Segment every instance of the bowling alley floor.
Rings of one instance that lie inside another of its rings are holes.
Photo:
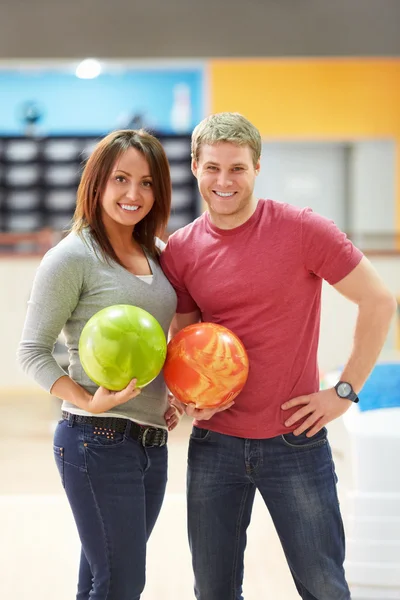
[[[0,503],[1,527],[0,562],[1,566],[0,598],[14,600],[74,600],[76,583],[79,545],[72,517],[59,480],[52,454],[52,425],[59,416],[59,406],[57,400],[39,392],[24,395],[2,392],[0,396],[1,425],[0,440]],[[170,436],[169,453],[170,461],[169,480],[165,502],[148,547],[147,584],[142,600],[194,600],[190,556],[186,538],[185,483],[186,453],[191,423],[186,418]],[[298,597],[270,518],[259,497],[257,497],[248,536],[245,567],[244,594],[245,600],[265,599],[294,600]],[[344,496],[350,475],[342,447],[344,431],[338,422],[332,429],[331,441],[341,484],[339,492],[345,507]]]

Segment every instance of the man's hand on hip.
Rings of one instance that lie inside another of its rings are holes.
[[[284,411],[297,406],[301,407],[285,421],[285,426],[290,427],[299,421],[303,419],[305,420],[293,431],[294,435],[299,435],[308,429],[307,437],[312,437],[327,424],[345,413],[352,404],[352,401],[338,397],[334,388],[331,388],[308,395],[300,396],[292,399],[284,403],[281,407]]]

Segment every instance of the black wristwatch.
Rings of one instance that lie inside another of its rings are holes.
[[[359,399],[357,395],[354,391],[350,383],[342,381],[339,381],[335,386],[335,388],[337,395],[341,398],[350,400],[355,403],[359,402]]]

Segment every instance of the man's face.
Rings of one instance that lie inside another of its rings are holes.
[[[259,169],[259,162],[254,166],[250,146],[241,146],[228,142],[220,142],[215,144],[201,146],[198,161],[192,160],[192,171],[198,181],[199,190],[209,209],[211,216],[220,217],[239,216],[238,213],[245,213],[251,206],[254,191],[255,179]]]

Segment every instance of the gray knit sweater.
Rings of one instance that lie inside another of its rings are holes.
[[[109,264],[101,258],[98,249],[87,232],[83,239],[75,233],[71,233],[45,255],[37,271],[32,290],[21,341],[18,350],[17,358],[24,371],[48,392],[58,379],[66,374],[53,357],[53,348],[60,332],[64,333],[69,355],[69,376],[89,392],[94,393],[97,387],[84,372],[79,358],[78,345],[81,332],[88,319],[100,310],[110,305],[123,304],[135,305],[149,312],[158,320],[166,335],[176,308],[176,295],[156,260],[148,257],[153,276],[151,284],[143,281],[113,261]],[[139,396],[109,411],[106,415],[128,418],[141,423],[165,428],[164,414],[167,408],[167,392],[161,373],[156,379],[143,389]],[[74,405],[64,401],[63,409],[78,414],[88,414]]]

